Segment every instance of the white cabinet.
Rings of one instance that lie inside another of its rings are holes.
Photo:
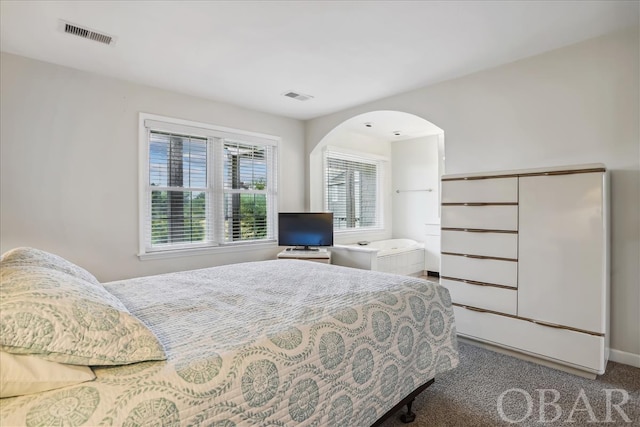
[[[520,288],[518,293],[519,315],[593,332],[605,333],[605,299],[603,293],[605,288],[601,285],[606,279],[604,204],[604,175],[600,172],[556,176],[533,176],[520,178],[519,273]]]
[[[487,342],[592,373],[603,374],[608,357],[608,306],[609,284],[608,245],[608,204],[607,175],[603,164],[542,169],[496,172],[466,175],[446,175],[442,177],[441,281],[450,291],[456,310],[457,329],[460,335]]]

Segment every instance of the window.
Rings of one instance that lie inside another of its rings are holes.
[[[235,141],[225,141],[223,145],[224,154],[223,159],[224,169],[224,216],[225,220],[224,237],[226,242],[271,238],[267,216],[269,202],[267,185],[270,150],[270,146],[258,146]]]
[[[275,244],[275,221],[277,210],[276,176],[277,138],[220,128],[204,124],[141,114],[141,189],[141,235],[140,254],[202,248],[271,242]]]
[[[334,231],[347,230],[373,229],[382,227],[379,206],[380,202],[379,191],[379,181],[381,169],[381,160],[362,156],[327,150],[325,154],[325,209],[334,213]]]
[[[149,130],[149,187],[148,191],[150,215],[150,247],[158,248],[174,245],[208,241],[207,233],[210,228],[207,212],[207,203],[212,197],[211,188],[208,184],[208,166],[210,162],[208,154],[207,139]]]

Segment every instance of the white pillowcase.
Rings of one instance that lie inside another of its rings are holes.
[[[59,271],[89,282],[98,286],[100,283],[93,275],[86,270],[57,255],[33,248],[27,247],[20,247],[8,251],[1,255],[1,259],[3,267],[29,266],[35,266],[44,267]]]
[[[19,248],[3,254],[0,261],[0,350],[15,354],[31,354],[58,363],[90,366],[127,364],[150,360],[166,360],[165,351],[155,335],[146,325],[128,311],[119,299],[110,293],[87,272],[62,258],[33,248]]]
[[[96,376],[88,366],[68,365],[42,359],[36,356],[12,354],[0,351],[0,398],[10,397],[41,392],[93,380]]]

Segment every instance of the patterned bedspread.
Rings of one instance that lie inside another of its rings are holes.
[[[439,373],[458,365],[456,335],[450,297],[445,287],[414,278],[295,260],[279,260],[239,264],[107,283],[105,287],[118,298],[157,335],[167,352],[168,360],[94,369],[97,377],[95,381],[29,396],[0,399],[0,425],[52,426],[57,425],[199,425],[222,427],[245,426],[369,426],[415,389]]]

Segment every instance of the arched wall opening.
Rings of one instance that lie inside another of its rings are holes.
[[[371,111],[348,119],[336,126],[321,139],[309,155],[309,206],[311,211],[327,211],[327,185],[325,181],[326,151],[343,153],[381,159],[382,170],[378,182],[378,213],[380,217],[380,227],[373,229],[360,229],[337,230],[334,238],[336,244],[350,244],[365,240],[370,241],[398,238],[409,238],[425,244],[426,252],[426,270],[439,272],[440,177],[444,172],[444,130],[425,119],[409,113],[398,111]]]

